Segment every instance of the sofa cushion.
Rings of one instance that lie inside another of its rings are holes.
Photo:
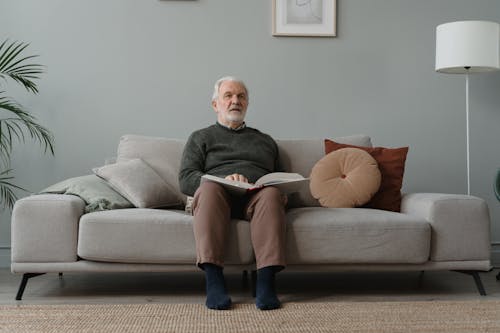
[[[128,161],[111,164],[98,168],[93,169],[94,173],[108,182],[110,186],[134,204],[135,207],[144,208],[169,207],[181,205],[181,201],[176,194],[174,189],[168,184],[148,165],[141,159],[137,158]]]
[[[78,239],[78,254],[81,258],[94,261],[129,263],[188,264],[195,264],[196,260],[195,242],[193,231],[193,217],[179,210],[165,210],[136,208],[92,213],[84,215],[80,220]],[[250,238],[250,230],[248,221],[234,220],[231,224],[228,240],[226,263],[231,264],[248,264],[253,262],[254,258]]]
[[[359,148],[365,150],[373,156],[377,162],[382,175],[381,185],[378,191],[366,206],[368,208],[373,208],[399,212],[401,203],[401,189],[403,182],[403,178],[408,147],[394,148],[376,147],[370,148],[336,142],[331,140],[325,140],[325,155],[336,150],[349,147]]]
[[[287,220],[287,264],[341,264],[345,263],[356,264],[415,264],[427,262],[430,254],[431,228],[429,223],[421,218],[404,214],[386,211],[363,208],[336,208],[308,207],[289,210],[286,216]]]
[[[185,203],[186,196],[181,193],[178,180],[178,176],[180,168],[180,164],[185,141],[176,139],[170,139],[159,137],[155,137],[135,135],[125,135],[121,137],[118,148],[116,162],[123,162],[132,159],[140,158],[144,161],[164,179],[166,183],[172,187],[178,200]]]
[[[290,172],[298,173],[306,177],[310,174],[312,169],[316,162],[324,156],[324,139],[292,139],[288,140],[280,139],[275,142],[277,142],[279,149],[280,158],[285,171]],[[311,195],[309,188],[305,187],[301,192],[295,193],[289,196],[289,207],[320,207],[319,201]],[[370,137],[365,135],[353,135],[351,136],[337,137],[335,140],[342,143],[360,146],[370,147],[372,146]]]
[[[134,205],[108,185],[106,181],[93,174],[83,176],[70,178],[49,186],[39,193],[64,194],[77,196],[86,202],[85,211],[87,213],[96,211],[126,208],[130,208]]]
[[[363,150],[355,148],[345,148],[330,153],[325,156],[316,163],[312,170],[310,177],[310,189],[313,196],[317,199],[323,207],[340,208],[358,207],[368,202],[377,191],[380,185],[381,175],[376,161],[370,154]]]

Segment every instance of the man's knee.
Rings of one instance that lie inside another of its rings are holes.
[[[199,207],[202,206],[206,209],[214,209],[218,207],[226,209],[229,205],[228,198],[227,194],[222,186],[216,183],[212,182],[203,182],[199,187],[195,193],[192,206],[193,211],[193,215],[197,215]]]
[[[199,188],[196,191],[194,196],[195,198],[201,195],[209,195],[211,196],[216,195],[225,194],[225,190],[224,189],[221,185],[214,182],[208,181],[200,184]]]
[[[287,200],[286,195],[281,192],[278,188],[270,186],[271,187],[266,187],[261,190],[261,196],[260,200],[264,201],[263,202],[280,204],[281,205],[286,205]]]

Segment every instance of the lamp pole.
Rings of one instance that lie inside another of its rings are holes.
[[[470,138],[469,131],[470,133],[469,122],[469,74],[470,66],[466,66],[465,68],[466,72],[465,74],[466,78],[466,134],[467,156],[467,195],[471,195],[470,188]]]

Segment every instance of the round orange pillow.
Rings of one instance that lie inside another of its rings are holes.
[[[325,207],[338,208],[358,207],[368,202],[379,189],[381,181],[381,175],[376,160],[366,151],[356,148],[343,148],[330,153],[325,156],[316,163],[311,172],[310,179],[310,188],[312,196],[319,200],[320,204]]]

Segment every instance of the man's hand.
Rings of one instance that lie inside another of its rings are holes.
[[[236,174],[232,174],[225,177],[225,179],[231,180],[238,181],[246,183],[248,183],[248,179],[244,176],[240,174],[234,173]]]

